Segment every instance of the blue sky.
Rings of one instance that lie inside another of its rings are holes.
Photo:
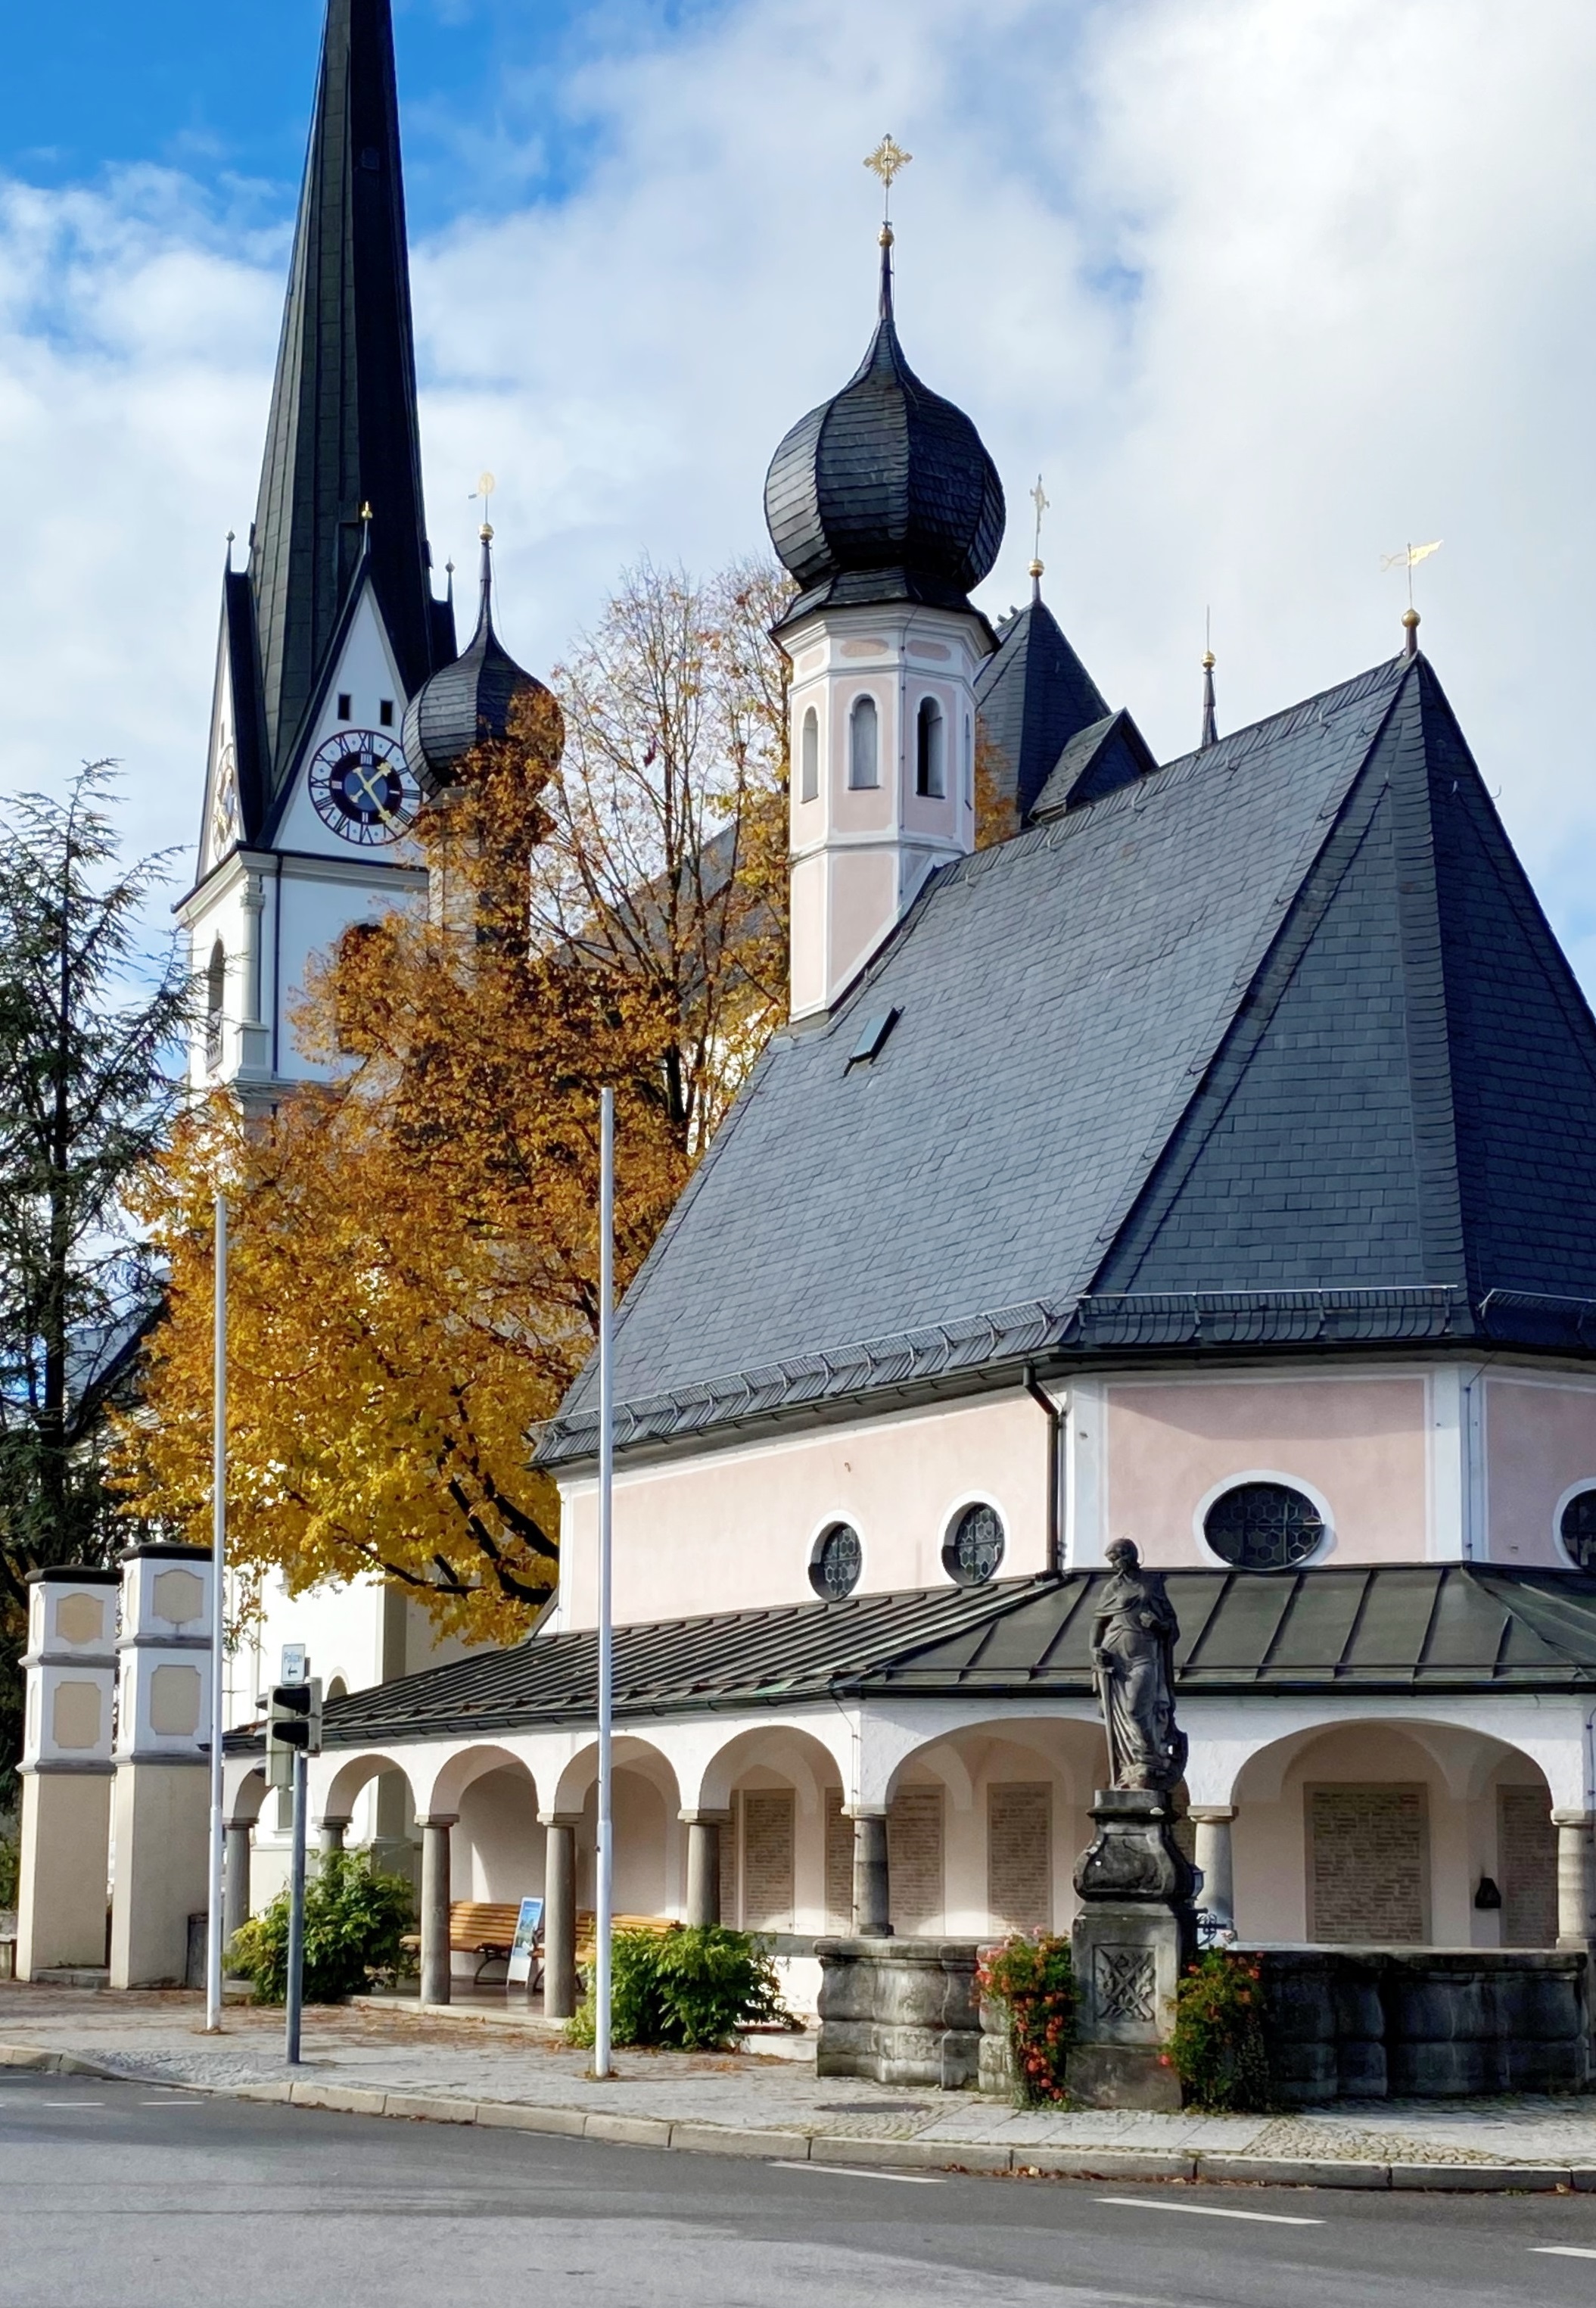
[[[1423,637],[1556,925],[1596,986],[1596,734],[1588,733],[1588,637],[1596,621],[1596,9],[1579,0],[395,0],[430,527],[437,559],[474,552],[476,474],[495,470],[502,628],[522,663],[547,674],[639,555],[708,572],[764,546],[760,483],[774,443],[854,368],[873,322],[877,190],[859,163],[888,128],[916,155],[897,189],[898,318],[916,371],[972,413],[1019,509],[1039,469],[1047,479],[1047,596],[1100,685],[1166,758],[1195,740],[1205,613],[1212,609],[1222,728],[1233,728],[1347,677],[1397,647],[1402,585],[1379,562],[1406,540],[1446,540],[1420,573]],[[0,107],[0,689],[7,702],[0,788],[57,782],[83,756],[123,761],[134,840],[193,844],[203,772],[224,538],[253,512],[322,0],[76,0],[69,11],[4,0]],[[982,604],[997,612],[1025,592],[1029,525],[1016,518]]]
[[[5,71],[0,77],[0,168],[35,184],[56,187],[94,181],[107,170],[143,162],[176,169],[237,202],[243,190],[263,215],[291,206],[302,155],[322,14],[321,0],[270,0],[255,6],[207,0],[75,0],[71,12],[26,7],[13,0],[5,21]],[[593,51],[667,39],[709,8],[617,0],[614,6],[578,5],[578,0],[396,0],[396,26],[414,225],[426,233],[463,211],[530,196],[557,200],[580,178],[591,149],[592,130],[562,104],[573,71]]]

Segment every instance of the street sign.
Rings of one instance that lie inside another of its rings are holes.
[[[280,1669],[279,1680],[283,1684],[303,1684],[307,1678],[308,1664],[306,1648],[303,1643],[289,1643],[282,1645]]]

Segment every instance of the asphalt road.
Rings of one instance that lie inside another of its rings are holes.
[[[1214,2308],[1460,2308],[1460,2304],[1596,2300],[1596,2197],[1425,2196],[855,2174],[187,2097],[179,2090],[10,2073],[0,2079],[0,2308],[1038,2308],[1044,2303],[1214,2304]]]

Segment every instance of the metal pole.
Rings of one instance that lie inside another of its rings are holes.
[[[601,1091],[600,1332],[598,1640],[598,1761],[594,2075],[603,2079],[614,2073],[611,2047],[612,1929],[613,1890],[612,1787],[613,1639],[612,1607],[614,1201],[614,1102],[612,1089]]]
[[[212,1583],[210,1617],[210,1832],[206,1972],[206,2033],[221,2031],[223,1950],[223,1894],[225,1845],[223,1774],[226,1519],[227,1515],[227,1205],[219,1190],[215,1199],[212,1520]]]
[[[286,2063],[290,2065],[300,2063],[305,1910],[306,1868],[307,1761],[305,1753],[296,1750],[293,1758],[293,1807],[289,1924],[286,1995]]]

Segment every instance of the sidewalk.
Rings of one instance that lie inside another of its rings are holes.
[[[750,2054],[619,2054],[619,2078],[601,2084],[585,2076],[587,2056],[548,2029],[390,2008],[314,2008],[305,2013],[303,2066],[284,2066],[281,2013],[229,2005],[220,2037],[202,2034],[202,1999],[184,1993],[116,1995],[0,1984],[0,2065],[61,2068],[370,2114],[503,2126],[701,2152],[1084,2177],[1226,2180],[1369,2187],[1596,2190],[1596,2098],[1343,2104],[1287,2116],[1021,2112],[974,2095],[882,2088],[857,2079],[817,2079],[809,2063]]]

